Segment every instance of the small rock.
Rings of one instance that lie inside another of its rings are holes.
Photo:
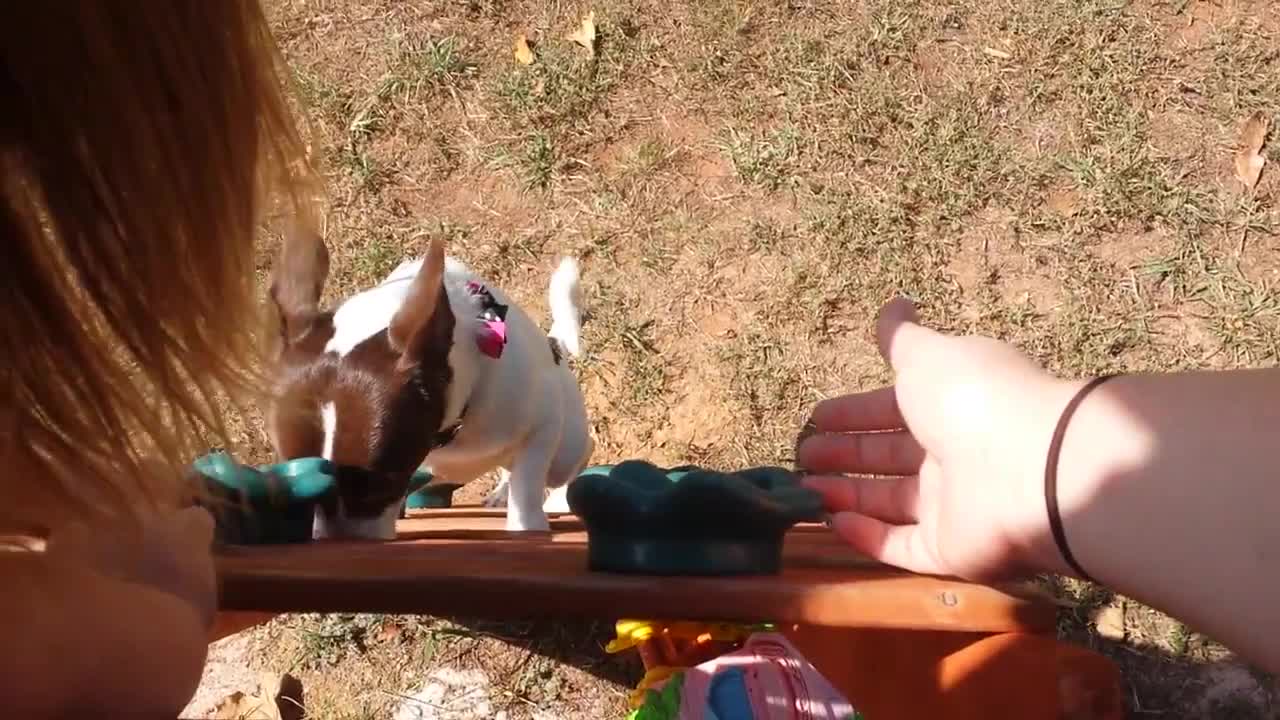
[[[1113,604],[1101,609],[1095,617],[1094,624],[1098,635],[1106,639],[1120,641],[1125,638],[1125,611],[1122,604]]]
[[[253,641],[249,633],[240,633],[210,644],[201,682],[195,694],[179,717],[186,718],[206,718],[213,715],[219,702],[224,698],[236,691],[250,691],[259,685],[259,675],[251,668],[251,659],[254,653]]]
[[[446,667],[432,671],[421,688],[406,699],[397,710],[394,720],[480,720],[493,717],[489,680],[483,673],[473,670],[458,670]]]

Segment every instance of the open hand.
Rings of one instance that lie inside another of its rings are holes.
[[[836,532],[859,551],[888,564],[921,573],[951,575],[982,581],[1014,577],[1061,564],[1049,534],[1042,485],[1047,450],[1056,420],[1078,384],[1055,379],[1009,345],[991,338],[946,336],[921,326],[911,303],[900,298],[883,307],[876,329],[880,352],[895,372],[895,385],[827,400],[815,406],[810,422],[812,432],[797,448],[798,464],[810,474],[804,482],[824,495]]]

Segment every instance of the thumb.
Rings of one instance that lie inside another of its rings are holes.
[[[174,511],[170,511],[161,517],[151,519],[147,529],[147,541],[149,545],[168,548],[183,553],[211,548],[214,531],[214,520],[207,510],[194,506]]]
[[[898,297],[885,304],[878,318],[876,332],[879,351],[895,372],[900,372],[913,362],[919,362],[942,348],[937,347],[944,338],[937,332],[920,325],[918,315],[912,302],[906,298]]]
[[[178,531],[185,540],[199,547],[207,547],[212,544],[215,522],[211,514],[204,508],[192,506],[178,511],[170,518],[171,526]]]

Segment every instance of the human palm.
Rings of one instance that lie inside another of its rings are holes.
[[[823,494],[836,531],[857,549],[881,561],[917,572],[993,580],[1031,572],[1042,553],[1047,521],[1040,481],[1054,422],[1073,390],[1072,384],[1054,379],[1011,346],[989,338],[946,336],[920,326],[910,303],[898,299],[884,307],[876,329],[881,352],[895,372],[895,385],[827,400],[814,408],[810,424],[813,433],[798,445],[798,462],[810,474],[805,483]]]

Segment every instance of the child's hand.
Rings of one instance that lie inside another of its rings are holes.
[[[57,559],[82,566],[110,577],[151,587],[171,594],[191,605],[207,628],[212,626],[217,604],[216,580],[211,551],[214,523],[212,516],[204,509],[191,507],[146,519],[139,532],[119,527],[89,526],[79,523],[57,529],[49,539],[47,552]]]

